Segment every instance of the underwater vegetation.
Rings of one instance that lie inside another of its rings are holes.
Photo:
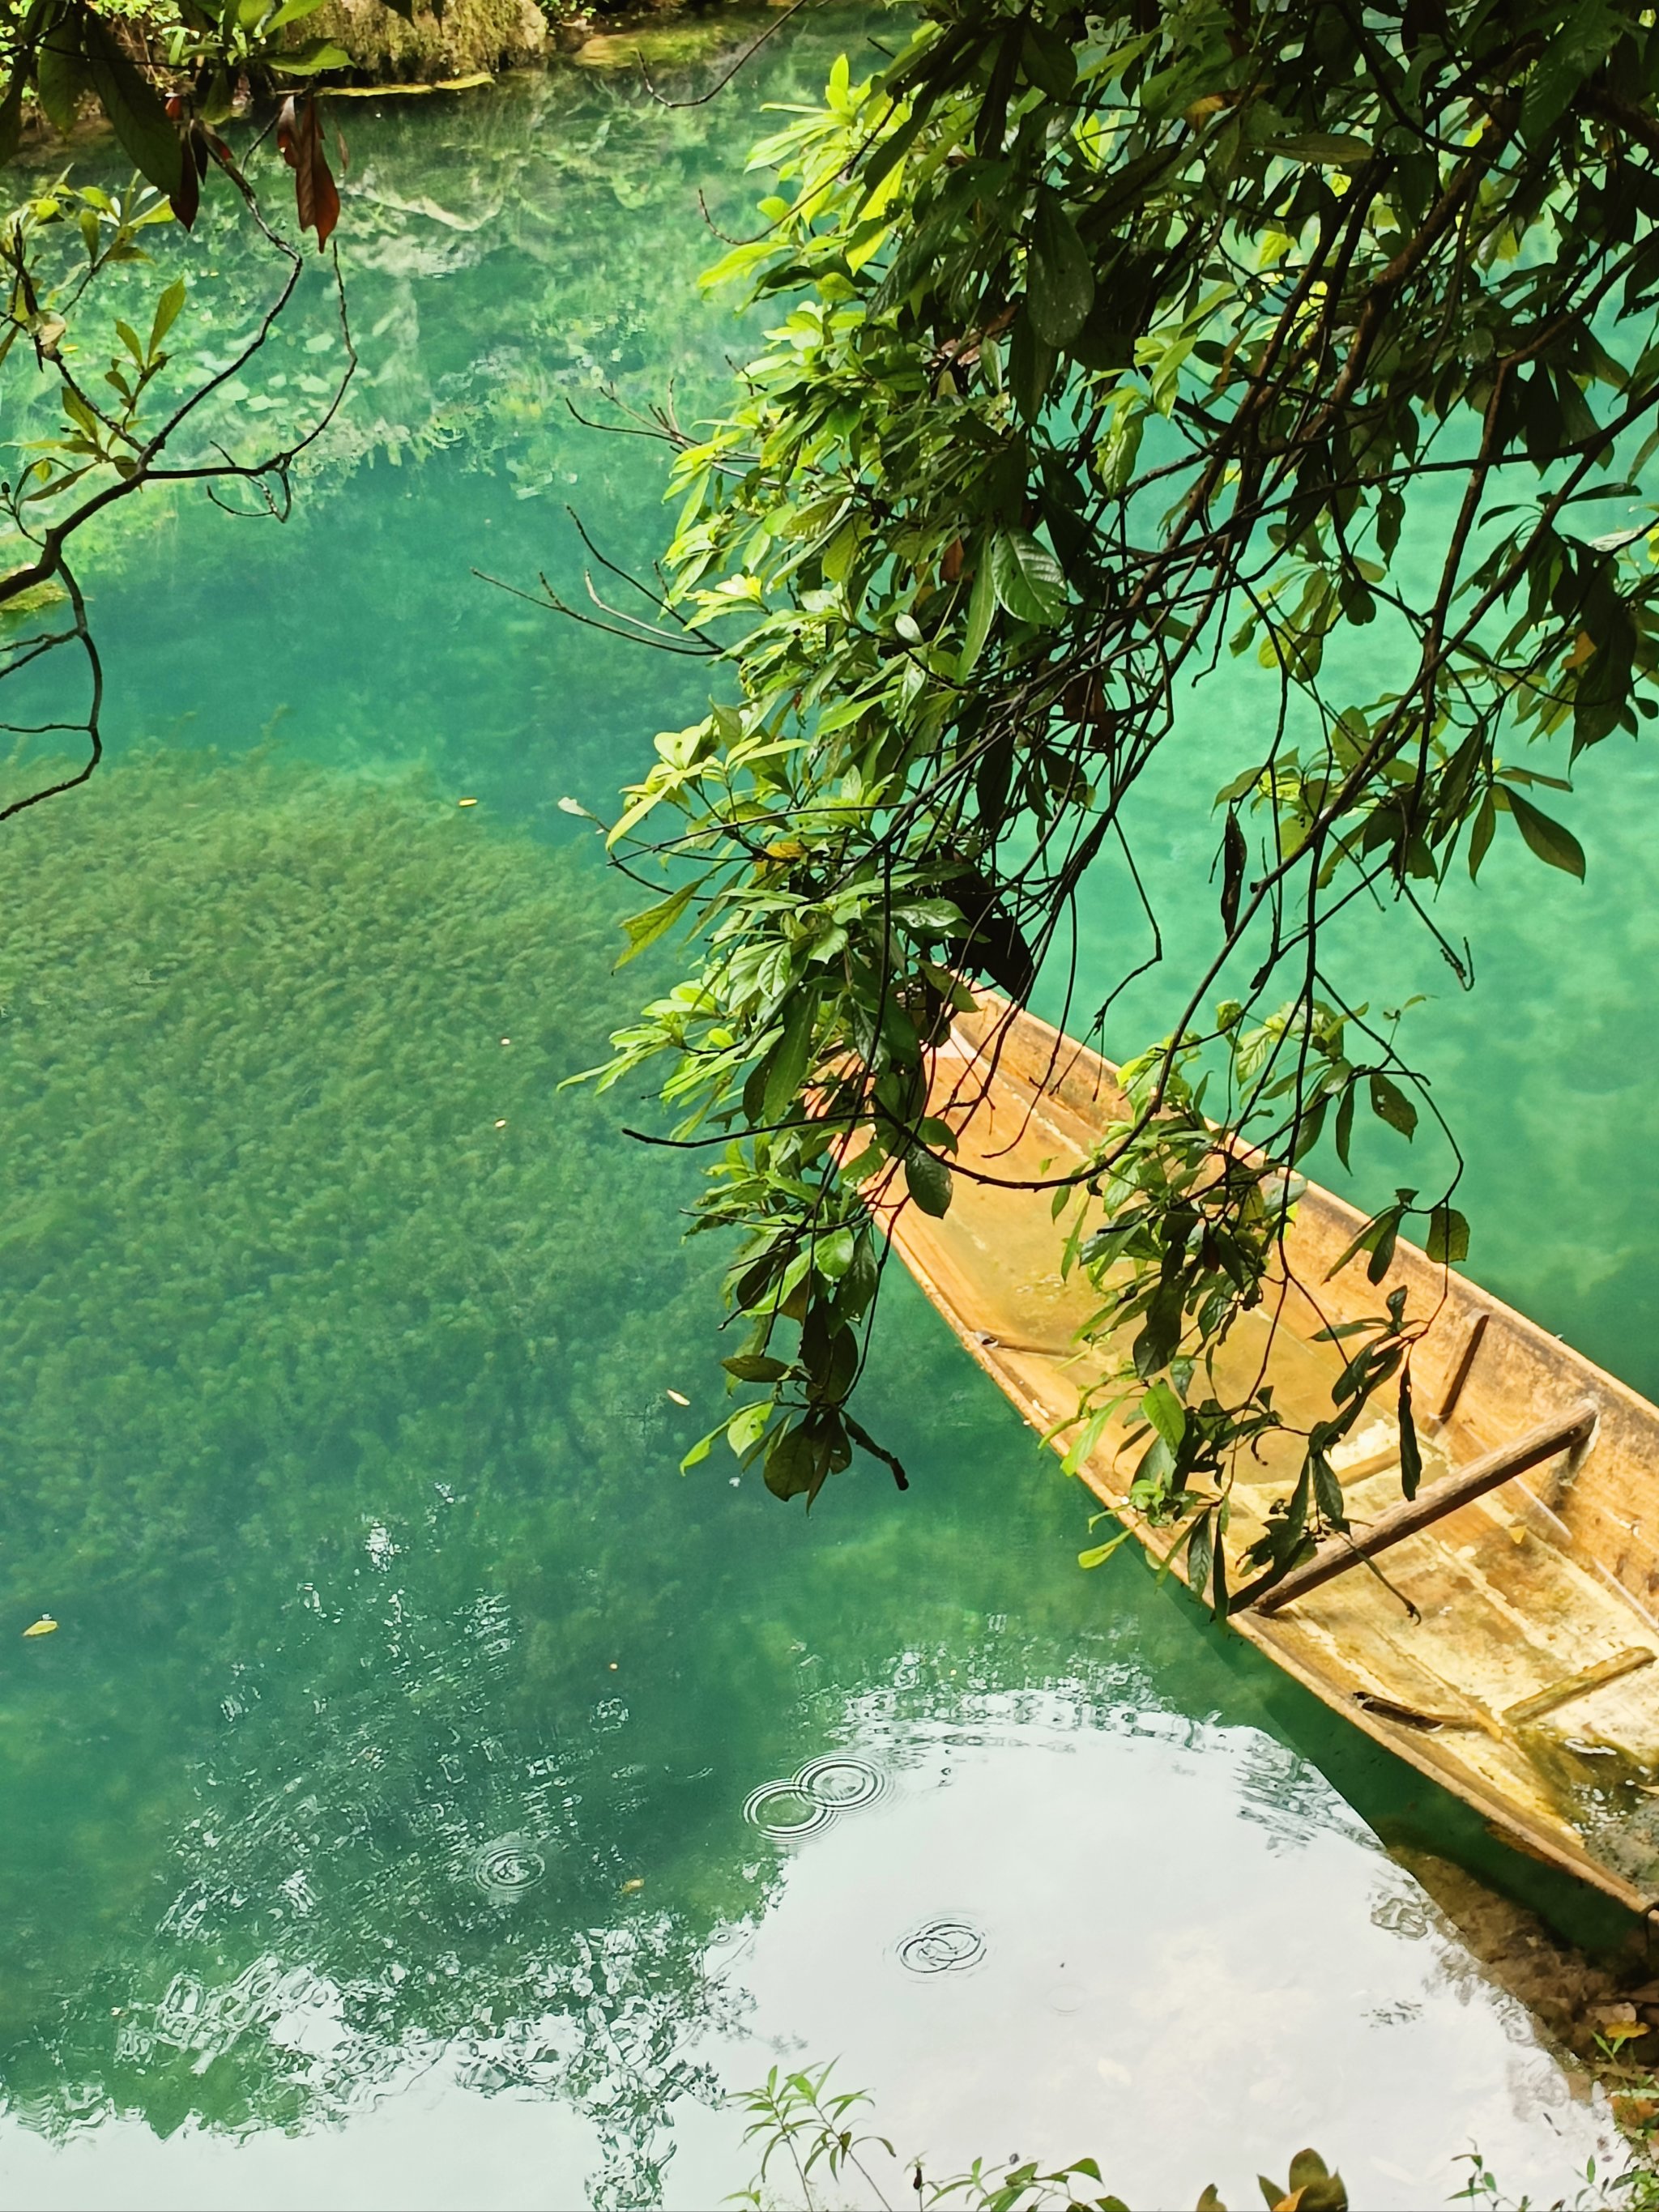
[[[169,1575],[221,1560],[232,1533],[284,1515],[286,1497],[326,1468],[337,1526],[381,1497],[388,1472],[480,1490],[538,1483],[610,1399],[602,1348],[571,1363],[568,1316],[671,1310],[690,1273],[672,1238],[640,1240],[616,1214],[621,1191],[591,1173],[594,1106],[556,1085],[595,1050],[610,981],[611,902],[593,872],[508,837],[437,791],[180,754],[135,760],[82,793],[84,804],[24,817],[7,848],[10,927],[0,952],[0,1099],[9,1157],[0,1204],[0,1401],[8,1441],[7,1574],[55,1589],[66,1571],[118,1577],[137,1605],[159,1559]],[[678,1376],[656,1333],[616,1352],[641,1405]]]
[[[702,1969],[709,1937],[763,1909],[782,1848],[743,1808],[756,1788],[836,1750],[853,1703],[874,1692],[934,1714],[988,1691],[1109,1674],[1105,1651],[1079,1658],[1079,1619],[1096,1592],[1069,1565],[1081,1508],[920,1310],[884,1355],[894,1419],[933,1434],[925,1518],[878,1471],[804,1531],[726,1470],[682,1481],[676,1462],[717,1405],[712,1255],[680,1245],[674,1220],[695,1171],[619,1137],[608,1101],[558,1083],[597,1056],[619,997],[614,889],[581,851],[507,833],[418,774],[376,779],[306,766],[270,749],[228,762],[208,751],[141,752],[13,826],[0,970],[0,1784],[14,1812],[0,1836],[0,2079],[9,2106],[50,2134],[134,2112],[156,2128],[295,2126],[372,2100],[436,2046],[466,2048],[466,2079],[590,2100],[628,2151],[619,2202],[647,2202],[639,2160],[674,2095],[701,2092],[682,2047],[734,2002]]]

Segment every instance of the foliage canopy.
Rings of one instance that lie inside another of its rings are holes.
[[[1193,1524],[1194,1581],[1222,1581],[1231,1455],[1279,1416],[1265,1393],[1222,1402],[1205,1358],[1272,1277],[1299,1162],[1326,1136],[1346,1169],[1360,1114],[1410,1139],[1434,1104],[1381,1019],[1345,989],[1331,944],[1336,917],[1390,906],[1419,917],[1465,986],[1470,958],[1433,918],[1441,887],[1511,835],[1544,865],[1582,877],[1583,853],[1548,799],[1581,753],[1650,717],[1658,586],[1639,487],[1659,386],[1658,34],[1648,13],[1615,5],[1122,0],[1092,9],[967,0],[933,8],[904,52],[866,84],[837,68],[823,111],[799,113],[757,155],[780,174],[761,231],[712,272],[789,303],[731,419],[681,449],[667,613],[736,675],[738,696],[672,734],[609,836],[619,860],[672,864],[668,894],[632,926],[641,945],[690,916],[700,945],[691,974],[617,1037],[608,1081],[662,1055],[681,1141],[725,1143],[700,1218],[746,1235],[731,1296],[751,1334],[727,1368],[758,1388],[726,1426],[779,1495],[812,1498],[862,1435],[848,1408],[880,1267],[869,1204],[950,1205],[951,1132],[927,1112],[930,1054],[976,985],[1019,1004],[1061,966],[1079,885],[1114,868],[1139,893],[1128,806],[1154,758],[1194,738],[1182,696],[1253,653],[1277,682],[1270,710],[1209,728],[1227,766],[1190,890],[1215,920],[1175,993],[1180,1018],[1124,1070],[1130,1113],[1086,1168],[1043,1184],[1102,1295],[1095,1330],[1132,1346],[1113,1389],[1146,1394],[1138,1507]],[[1409,1437],[1409,1352],[1425,1321],[1390,1301],[1359,1346],[1262,1565],[1283,1571],[1341,1512],[1324,1455],[1391,1377]],[[1431,1193],[1406,1187],[1370,1218],[1351,1259],[1379,1283],[1401,1232],[1454,1262],[1468,1242],[1452,1177]],[[1073,1026],[1098,1031],[1124,983],[1165,955],[1150,906],[1147,950]],[[1448,521],[1428,542],[1407,506],[1443,483]]]

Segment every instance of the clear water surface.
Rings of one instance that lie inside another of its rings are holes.
[[[691,1170],[620,1133],[638,1102],[565,1090],[640,985],[613,972],[618,895],[557,799],[605,803],[660,728],[701,711],[702,671],[555,620],[472,574],[583,592],[573,504],[605,556],[644,564],[663,533],[659,448],[583,428],[601,385],[696,418],[749,338],[691,279],[749,204],[741,159],[764,100],[805,97],[868,18],[823,15],[775,43],[724,100],[669,111],[626,82],[566,70],[457,99],[354,105],[343,242],[364,370],[286,528],[160,501],[109,539],[91,576],[112,688],[112,763],[91,789],[9,830],[0,974],[0,1425],[1,2191],[33,2205],[709,2205],[749,2177],[727,2091],[783,2061],[837,2057],[905,2154],[1093,2154],[1133,2201],[1190,2202],[1209,2179],[1236,2192],[1316,2139],[1369,2206],[1439,2202],[1474,2139],[1514,2189],[1561,2189],[1602,2133],[1518,2008],[1493,1989],[1405,1861],[1455,1860],[1606,1938],[1620,1932],[1206,1623],[1131,1556],[1080,1575],[1087,1504],[904,1283],[884,1308],[869,1412],[911,1464],[909,1495],[860,1468],[803,1524],[725,1461],[678,1475],[685,1445],[718,1415],[714,1253],[676,1242]],[[1469,1138],[1484,1277],[1646,1388],[1656,1367],[1650,771],[1592,763],[1627,799],[1588,822],[1589,890],[1493,860],[1482,993],[1425,1010],[1422,1047]],[[317,277],[289,336],[224,405],[228,439],[314,401],[338,349]],[[198,340],[230,352],[262,279],[225,215],[192,301]],[[1173,787],[1147,802],[1152,866],[1176,867],[1206,821]],[[1105,890],[1085,917],[1085,969],[1101,974],[1127,923]]]

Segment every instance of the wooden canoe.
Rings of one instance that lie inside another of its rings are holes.
[[[1309,1339],[1326,1322],[1376,1313],[1388,1290],[1406,1284],[1412,1315],[1439,1310],[1413,1358],[1425,1468],[1415,1515],[1402,1513],[1395,1421],[1380,1402],[1334,1456],[1360,1548],[1387,1543],[1383,1583],[1343,1547],[1231,1616],[1238,1632],[1370,1736],[1466,1800],[1510,1840],[1647,1914],[1659,1905],[1659,1409],[1534,1324],[1403,1242],[1380,1289],[1358,1263],[1322,1281],[1363,1218],[1337,1197],[1311,1185],[1299,1200],[1286,1247],[1288,1280],[1235,1331],[1217,1362],[1223,1384],[1247,1382],[1266,1353],[1279,1404],[1303,1425],[1328,1416],[1342,1352]],[[1109,1353],[1080,1345],[1075,1331],[1098,1302],[1081,1274],[1066,1283],[1048,1195],[957,1179],[943,1219],[903,1206],[888,1224],[896,1249],[974,1357],[1033,1424],[1063,1452],[1082,1383],[1103,1370]],[[936,1055],[930,1110],[958,1131],[960,1160],[1007,1178],[1035,1177],[1079,1160],[1124,1106],[1110,1065],[1039,1021],[988,996]],[[1236,1468],[1230,1553],[1237,1558],[1295,1480],[1300,1455],[1289,1437],[1258,1462],[1242,1457]],[[1107,1508],[1122,1504],[1133,1462],[1120,1431],[1104,1437],[1081,1473]],[[1137,1526],[1146,1548],[1161,1557],[1171,1534]],[[1317,1288],[1322,1318],[1296,1285]]]

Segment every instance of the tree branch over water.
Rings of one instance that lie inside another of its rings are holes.
[[[1078,896],[1121,898],[1152,927],[1111,975],[1091,1035],[1133,977],[1163,966],[1175,1019],[1128,1057],[1126,1115],[1085,1163],[1018,1184],[1051,1194],[1059,1261],[1099,1289],[1091,1339],[1122,1348],[1079,1413],[1079,1449],[1127,1404],[1140,1439],[1134,1510],[1188,1528],[1188,1563],[1222,1604],[1232,1464],[1284,1419],[1261,1382],[1243,1398],[1216,1384],[1212,1354],[1281,1275],[1296,1169],[1322,1144],[1349,1171],[1360,1117],[1437,1155],[1366,1222],[1348,1259],[1380,1286],[1401,1235],[1449,1266],[1467,1251],[1457,1149],[1390,1011],[1377,1018],[1349,981],[1363,915],[1420,924],[1463,988],[1474,959],[1435,905],[1502,834],[1536,862],[1579,878],[1585,858],[1551,800],[1581,755],[1651,718],[1659,591],[1643,471],[1659,435],[1659,33],[1635,9],[1346,4],[1005,7],[971,0],[933,8],[907,52],[865,84],[838,64],[822,112],[794,116],[759,152],[779,177],[760,233],[712,272],[788,306],[723,422],[679,452],[669,601],[700,635],[723,639],[733,696],[693,728],[665,735],[609,838],[631,870],[659,862],[665,896],[630,926],[635,948],[689,924],[696,964],[617,1038],[606,1083],[661,1060],[676,1139],[718,1151],[698,1224],[743,1233],[730,1295],[750,1338],[726,1365],[750,1394],[722,1427],[780,1495],[812,1497],[853,1453],[847,1410],[879,1276],[871,1201],[946,1210],[956,1139],[928,1108],[933,1050],[987,981],[1015,1008],[1076,961]],[[1388,1384],[1408,1426],[1411,1350],[1429,1321],[1390,1298],[1368,1328],[1255,1567],[1282,1574],[1343,1517],[1327,1454]],[[1160,925],[1137,854],[1147,770],[1172,747],[1206,785],[1176,928]],[[1196,719],[1226,679],[1225,715]]]
[[[222,132],[245,78],[261,88],[343,62],[345,55],[323,40],[295,46],[277,19],[309,13],[306,6],[216,11],[187,0],[168,25],[160,62],[135,19],[112,19],[80,0],[0,0],[0,161],[11,161],[22,143],[26,95],[65,140],[94,102],[137,172],[125,191],[71,182],[70,169],[32,190],[5,222],[0,247],[6,300],[0,315],[0,361],[12,422],[36,420],[44,434],[13,445],[24,461],[0,487],[11,543],[0,546],[0,618],[15,623],[67,603],[70,620],[0,640],[0,681],[20,677],[64,649],[78,653],[88,680],[82,719],[0,724],[18,738],[79,731],[88,748],[82,769],[0,805],[0,820],[85,781],[101,758],[102,672],[70,555],[74,539],[112,509],[151,487],[199,484],[222,507],[222,486],[254,487],[259,514],[281,520],[291,507],[291,470],[333,421],[356,365],[337,257],[330,264],[346,365],[330,398],[304,427],[249,458],[233,453],[212,417],[214,404],[262,352],[296,296],[305,269],[303,252],[269,222],[255,190]],[[169,337],[186,307],[189,280],[181,273],[141,305],[133,266],[149,264],[159,225],[195,226],[210,171],[224,178],[278,271],[276,290],[228,362],[188,381]],[[270,126],[295,183],[296,218],[325,250],[338,208],[314,94],[304,89],[286,98]],[[54,419],[42,386],[53,388],[60,417]]]

